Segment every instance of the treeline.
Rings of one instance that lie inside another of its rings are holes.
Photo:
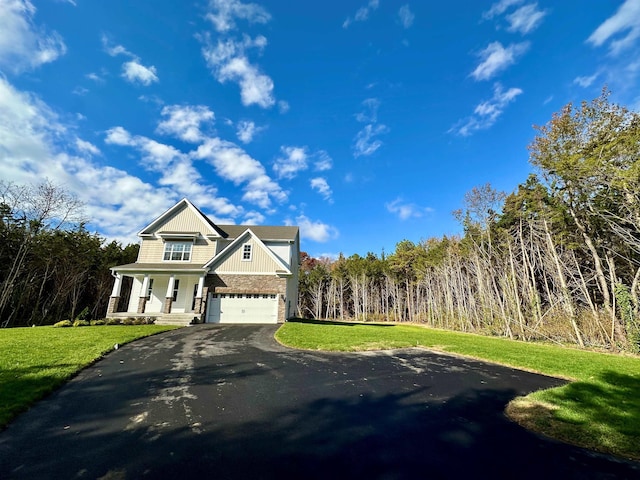
[[[640,115],[610,102],[606,88],[599,98],[576,106],[569,104],[539,128],[529,148],[531,164],[538,170],[508,196],[487,185],[475,188],[465,196],[464,208],[454,213],[464,227],[463,236],[433,238],[416,243],[402,240],[391,255],[341,256],[336,260],[302,257],[299,314],[316,318],[419,322],[436,327],[529,340],[546,340],[635,351],[640,351],[640,325],[638,319],[640,287]]]
[[[91,319],[104,317],[113,282],[109,267],[136,261],[139,246],[132,244],[125,247],[116,242],[106,244],[100,236],[90,233],[84,228],[82,218],[82,204],[62,188],[46,181],[39,185],[17,185],[0,181],[0,327],[9,327],[51,324],[64,319]]]

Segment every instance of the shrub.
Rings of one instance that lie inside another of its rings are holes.
[[[118,318],[107,318],[105,322],[107,326],[108,325],[119,325],[121,324],[121,320]]]
[[[133,317],[128,317],[124,319],[121,322],[122,325],[133,325],[135,320]]]
[[[88,307],[86,307],[76,316],[76,320],[89,320],[90,316],[90,312]]]
[[[88,321],[84,320],[75,320],[73,323],[73,327],[78,327],[89,326],[90,324]]]
[[[90,320],[90,325],[93,326],[97,326],[104,325],[106,324],[105,320],[92,320],[91,322]]]
[[[144,317],[145,322],[147,325],[151,325],[155,323],[156,319],[156,317],[152,316],[147,316],[149,317]]]
[[[56,323],[52,326],[57,328],[60,327],[70,327],[72,326],[72,322],[69,320],[64,320]]]

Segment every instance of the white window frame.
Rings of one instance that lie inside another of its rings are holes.
[[[168,262],[190,262],[191,260],[193,242],[175,241],[166,241],[164,247],[163,257],[163,261]]]
[[[253,251],[252,244],[248,243],[243,244],[242,255],[242,261],[251,261],[252,259],[252,255]]]

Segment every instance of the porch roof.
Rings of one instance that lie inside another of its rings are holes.
[[[173,273],[177,274],[192,273],[204,274],[208,273],[208,269],[203,267],[202,265],[186,263],[134,263],[111,267],[112,272],[131,273],[144,273],[148,272],[161,273],[165,273],[169,274]]]

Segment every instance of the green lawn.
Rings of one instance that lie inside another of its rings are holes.
[[[349,351],[411,347],[423,347],[454,353],[563,378],[575,380],[562,387],[541,391],[514,400],[507,408],[507,414],[522,425],[552,437],[599,451],[640,460],[640,357],[612,355],[556,346],[512,341],[505,339],[401,325],[379,325],[308,321],[287,322],[276,334],[276,338],[283,344],[297,348],[316,350]]]
[[[93,363],[107,352],[111,351],[116,343],[121,345],[133,340],[175,328],[165,326],[143,325],[141,326],[101,326],[73,328],[60,328],[44,327],[0,329],[0,427],[4,426],[19,413],[61,385],[83,368]]]

